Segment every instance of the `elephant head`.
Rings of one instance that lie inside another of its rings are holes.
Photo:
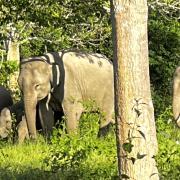
[[[23,94],[24,103],[26,119],[30,137],[32,138],[36,138],[36,106],[38,102],[39,101],[45,98],[49,94],[51,90],[52,74],[51,69],[52,69],[51,65],[42,60],[33,58],[29,59],[27,59],[21,62],[20,72],[18,80],[18,83]]]
[[[180,127],[180,65],[175,71],[174,75],[173,86],[173,114],[174,118],[176,121],[178,126]]]
[[[12,120],[10,110],[8,108],[4,108],[1,112],[0,117],[0,137],[2,138],[6,138],[9,134],[12,128]]]

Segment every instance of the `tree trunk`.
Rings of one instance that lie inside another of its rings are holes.
[[[18,61],[19,64],[20,61],[20,54],[19,50],[20,52],[19,47],[19,43],[18,42],[14,42],[11,40],[10,40],[8,45],[7,60],[9,61],[13,61],[11,60],[16,61]]]
[[[20,61],[20,52],[19,43],[17,42],[13,42],[15,41],[10,40],[8,44],[7,55],[7,61],[16,61],[17,63],[18,65]],[[14,72],[14,73],[10,75],[8,85],[9,83],[9,88],[10,88],[13,93],[14,91],[14,93],[18,91],[18,86],[17,82],[19,71],[18,71]]]
[[[115,88],[115,114],[117,126],[117,140],[118,164],[120,176],[120,179],[128,178],[134,180],[148,180],[152,179],[155,180],[159,179],[156,163],[153,157],[157,152],[157,144],[153,104],[152,105],[150,86],[148,51],[147,26],[147,19],[148,15],[147,2],[144,0],[135,0],[131,1],[119,0],[111,0],[111,9],[113,33],[114,51],[114,66]]]

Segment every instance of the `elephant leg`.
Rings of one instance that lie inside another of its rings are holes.
[[[112,114],[113,116],[113,109],[110,109],[111,105],[110,107],[109,104],[106,103],[106,105],[105,103],[102,109],[102,112],[106,113],[104,115],[104,117],[102,117],[100,123],[100,127],[99,131],[98,136],[106,136],[104,135],[108,134],[109,131],[111,126],[114,124],[115,124],[115,119],[114,121]]]
[[[109,98],[107,95],[106,98],[104,100],[103,107],[102,105],[101,110],[104,114],[104,116],[101,120],[100,124],[100,128],[106,127],[108,124],[114,124],[115,122],[115,120],[113,118],[113,114],[114,110],[113,101],[110,99]]]
[[[78,126],[80,117],[83,111],[83,108],[82,104],[78,102],[79,103],[72,102],[74,103],[70,102],[66,102],[68,103],[63,103],[63,107],[64,113],[66,117],[66,123],[67,133],[76,133]]]
[[[20,144],[25,140],[26,139],[24,138],[29,139],[29,135],[27,125],[25,116],[23,116],[22,119],[23,120],[19,123],[17,129],[18,127],[18,143]]]
[[[104,118],[103,117],[100,123],[100,128],[106,127],[108,124],[114,124],[115,122],[113,118],[112,120],[112,114],[108,114],[106,115],[105,113]]]
[[[42,126],[43,132],[45,135],[45,136],[49,138],[52,134],[53,127],[54,123],[54,114],[52,109],[51,106],[48,106],[47,108],[46,101],[47,103],[46,99],[42,99],[44,100],[39,101],[38,105],[39,115],[40,121]]]

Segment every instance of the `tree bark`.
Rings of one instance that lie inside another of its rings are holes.
[[[18,65],[20,62],[20,53],[19,42],[15,41],[14,43],[14,41],[10,39],[9,44],[8,42],[7,57],[7,61],[16,61]],[[14,93],[18,91],[18,85],[17,81],[19,73],[17,70],[15,73],[14,71],[14,73],[10,75],[8,85],[9,83],[9,86],[12,92],[14,92]]]
[[[18,42],[14,42],[11,40],[10,40],[8,45],[7,60],[9,61],[13,61],[11,60],[16,61],[19,63],[20,61],[19,43]]]
[[[113,28],[114,58],[115,104],[115,114],[117,126],[117,141],[118,163],[120,179],[128,178],[134,180],[148,180],[152,179],[155,180],[159,179],[158,172],[154,158],[157,152],[157,143],[153,104],[151,97],[150,84],[149,69],[148,50],[147,27],[147,22],[148,12],[146,0],[135,0],[131,1],[119,0],[111,0],[112,30]]]

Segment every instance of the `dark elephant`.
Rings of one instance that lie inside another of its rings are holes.
[[[8,107],[13,105],[13,101],[10,93],[4,86],[0,86],[0,112],[3,108]]]

